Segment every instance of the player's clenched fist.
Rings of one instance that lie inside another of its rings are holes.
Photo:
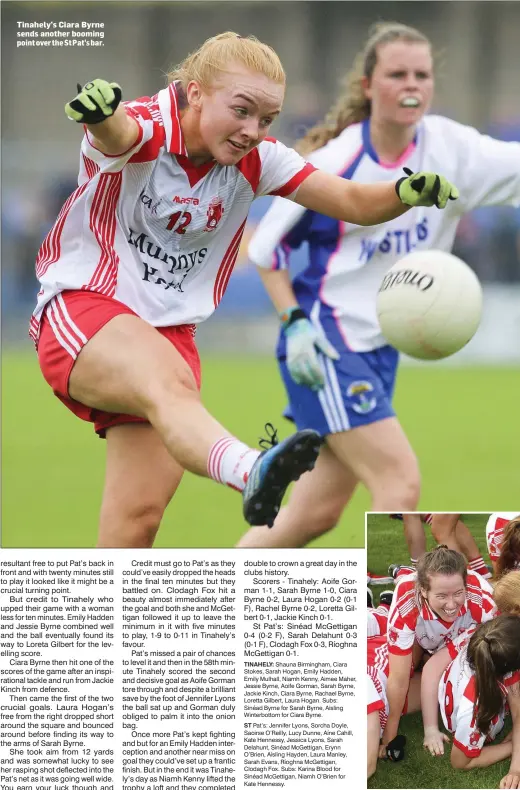
[[[426,172],[413,173],[409,168],[403,168],[407,176],[398,180],[395,186],[397,194],[403,203],[410,206],[423,206],[428,207],[435,206],[442,209],[447,205],[448,200],[456,200],[459,196],[459,190],[443,176],[437,174]]]
[[[65,113],[70,119],[79,123],[92,124],[100,123],[114,114],[122,98],[122,90],[116,82],[109,83],[102,79],[94,79],[83,86],[77,85],[78,94],[73,100],[65,105]]]

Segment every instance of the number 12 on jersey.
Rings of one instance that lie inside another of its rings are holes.
[[[185,212],[177,211],[170,216],[167,226],[167,230],[173,230],[177,233],[184,234],[186,228],[190,223],[192,219],[191,213],[186,211]]]

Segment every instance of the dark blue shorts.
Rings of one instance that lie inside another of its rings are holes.
[[[313,428],[323,436],[348,430],[395,416],[392,404],[399,354],[392,346],[384,346],[369,352],[354,352],[343,347],[340,351],[340,360],[334,361],[320,354],[320,359],[325,378],[325,387],[316,393],[306,386],[296,384],[290,376],[284,359],[278,361],[289,400],[289,405],[283,415],[294,421],[299,429]]]

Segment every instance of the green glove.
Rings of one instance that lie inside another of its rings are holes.
[[[113,115],[122,98],[122,92],[120,87],[116,82],[109,83],[101,78],[88,82],[82,89],[80,84],[77,85],[78,94],[73,100],[65,105],[65,113],[70,119],[79,123],[92,124],[100,123]]]
[[[410,206],[435,206],[441,209],[446,207],[448,200],[456,200],[459,196],[459,190],[444,177],[433,173],[425,172],[414,173],[408,168],[403,168],[407,176],[400,179],[396,182],[395,187],[398,196],[403,203]]]

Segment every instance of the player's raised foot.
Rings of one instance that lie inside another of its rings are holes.
[[[299,479],[302,474],[313,469],[319,453],[323,440],[319,433],[310,429],[299,431],[286,439],[278,443],[275,430],[269,422],[266,427],[269,438],[260,442],[260,447],[271,446],[263,451],[254,463],[243,491],[243,512],[246,522],[253,526],[265,525],[272,527],[280,508],[283,497],[289,484]]]
[[[392,583],[393,577],[387,575],[383,575],[377,574],[367,569],[367,584],[374,585],[383,585],[387,584]]]
[[[367,608],[374,608],[374,599],[373,594],[369,587],[367,587]]]
[[[379,605],[385,605],[390,607],[393,599],[394,594],[392,590],[385,590],[380,593],[379,599]]]
[[[388,568],[388,572],[391,577],[391,580],[397,581],[401,576],[408,575],[416,572],[415,567],[396,564],[391,564]]]

